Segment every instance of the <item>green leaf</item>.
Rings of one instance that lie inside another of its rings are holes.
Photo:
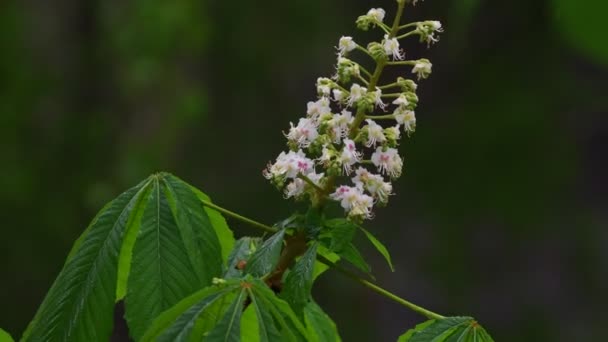
[[[153,179],[152,186],[146,208],[141,219],[141,227],[132,250],[131,266],[127,284],[127,292],[125,300],[126,316],[131,336],[138,341],[154,318],[193,292],[210,284],[212,277],[220,275],[223,264],[219,242],[209,220],[199,205],[197,198],[189,186],[170,175],[162,174]]]
[[[317,254],[322,256],[334,263],[335,263],[341,258],[337,254],[330,251],[322,245],[318,246]],[[330,267],[318,261],[315,261],[314,269],[313,274],[313,282],[319,276],[325,272]]]
[[[208,296],[194,305],[184,312],[172,323],[170,327],[163,332],[157,339],[150,339],[149,341],[165,342],[178,341],[188,341],[198,318],[203,312],[208,309],[220,299],[224,293],[217,292]],[[144,337],[143,341],[146,341]]]
[[[285,230],[280,230],[264,242],[256,252],[250,258],[245,268],[246,272],[255,276],[261,277],[267,274],[273,270],[277,264],[282,249]]]
[[[407,342],[412,336],[415,333],[423,330],[436,321],[434,320],[428,320],[426,321],[416,325],[415,328],[410,329],[404,334],[399,337],[398,342]]]
[[[267,307],[271,313],[280,331],[282,337],[281,341],[308,341],[309,339],[308,333],[303,324],[291,308],[288,303],[281,299],[263,282],[255,278],[252,282],[253,286],[252,291],[257,300]]]
[[[304,314],[306,326],[309,333],[310,341],[313,342],[337,342],[342,341],[340,337],[335,324],[332,320],[322,309],[318,304],[311,300],[304,308]]]
[[[217,325],[211,330],[205,340],[210,341],[221,341],[226,342],[233,341],[237,342],[241,340],[240,337],[241,330],[240,326],[241,322],[241,318],[243,311],[243,304],[247,296],[247,292],[244,287],[238,294],[236,298]]]
[[[365,234],[368,239],[374,246],[382,255],[385,259],[389,265],[390,269],[394,272],[394,268],[391,259],[390,255],[387,249],[378,239],[365,229],[363,227],[359,227]]]
[[[192,312],[187,314],[188,310],[197,305],[206,301],[212,297],[219,300],[219,296],[224,295],[238,288],[239,284],[231,284],[224,287],[211,286],[198,291],[187,297],[182,300],[169,309],[160,314],[152,323],[140,341],[155,341],[168,330],[175,331],[175,326],[178,322],[183,321],[190,317],[196,319],[201,313],[196,314]],[[201,311],[203,311],[213,303],[208,301],[208,305],[203,307]],[[186,325],[181,325],[186,328],[191,330],[191,327]]]
[[[241,340],[249,342],[260,342],[260,329],[258,321],[255,310],[253,305],[249,305],[243,313],[241,320]]]
[[[260,242],[260,238],[246,237],[241,237],[235,244],[233,249],[230,254],[228,258],[228,266],[223,278],[227,279],[238,278],[242,276],[242,271],[238,269],[238,264],[243,261],[247,262],[256,249]]]
[[[41,341],[58,340],[81,341],[98,341],[109,340],[113,324],[114,305],[117,291],[118,260],[124,234],[139,223],[135,218],[154,178],[153,176],[122,194],[103,208],[75,244],[62,270],[55,281],[23,336],[21,341]]]
[[[4,330],[2,329],[0,329],[0,342],[14,342],[14,341],[10,334]]]
[[[413,329],[411,329],[399,338],[397,342],[474,342],[493,342],[493,340],[481,326],[471,317],[448,317],[438,320],[430,320],[418,325]]]
[[[349,243],[339,254],[343,259],[349,262],[355,266],[362,271],[369,274],[372,270],[358,250],[352,243]]]
[[[222,266],[226,260],[222,254],[222,247],[218,238],[217,230],[218,223],[213,221],[205,210],[201,210],[200,201],[190,186],[172,175],[167,175],[164,179],[164,189],[183,242],[184,242],[185,250],[201,284],[209,284],[213,277],[220,275],[223,271]],[[223,226],[225,222],[222,218]]]
[[[226,261],[230,252],[231,252],[235,243],[234,235],[232,231],[228,226],[226,221],[222,215],[217,211],[206,206],[202,206],[210,221],[211,225],[214,229],[221,247],[222,260]],[[192,186],[189,187],[199,199],[201,201],[199,205],[202,205],[202,201],[211,202],[211,199],[204,193]]]
[[[252,306],[255,310],[256,320],[258,324],[257,328],[259,341],[266,342],[277,341],[281,339],[281,334],[277,329],[274,322],[270,309],[261,301],[254,295],[254,292],[249,289],[250,296],[252,301]],[[245,341],[249,341],[248,339],[244,339]]]
[[[330,250],[339,253],[350,244],[354,237],[357,229],[357,225],[346,219],[342,218],[338,218],[325,221],[324,224],[329,230],[331,237]]]
[[[314,263],[316,260],[317,246],[314,242],[291,269],[291,271],[287,274],[283,289],[281,293],[281,298],[285,299],[290,305],[296,314],[302,316],[304,308],[309,301],[313,280]]]

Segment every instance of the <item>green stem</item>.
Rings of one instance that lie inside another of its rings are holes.
[[[215,210],[226,215],[241,221],[255,227],[270,233],[277,233],[278,229],[269,226],[258,222],[228,210],[214,204],[208,201],[201,199],[203,205]]]
[[[378,88],[382,90],[389,89],[394,87],[398,87],[399,85],[399,83],[395,82],[393,83],[387,84],[382,86],[378,86]]]
[[[343,275],[353,280],[375,292],[424,316],[430,319],[434,319],[438,320],[446,318],[445,317],[432,311],[426,309],[408,301],[369,281],[361,278],[354,273],[334,263],[321,255],[317,255],[318,261],[334,269]]]
[[[410,27],[415,26],[416,26],[420,23],[418,22],[413,22],[411,23],[410,23],[399,26],[399,30]]]
[[[374,116],[366,115],[365,119],[380,120],[395,120],[395,116],[393,114],[389,114],[387,115],[380,115]]]
[[[408,60],[404,61],[392,61],[386,63],[389,65],[409,65],[413,66],[418,62],[415,60]]]
[[[400,94],[402,93],[391,93],[387,94],[382,94],[381,97],[388,98],[397,98],[402,95]]]
[[[311,179],[304,175],[300,173],[299,175],[298,173],[298,178],[302,179],[305,182],[316,190],[319,194],[320,195],[324,195],[324,189],[319,186],[312,181]]]
[[[400,35],[396,37],[399,40],[405,38],[409,36],[411,36],[415,34],[419,34],[418,30],[417,29],[412,31],[411,31],[404,34]]]
[[[375,292],[399,304],[425,316],[431,319],[442,319],[445,317],[414,304],[371,282],[364,279],[334,263],[321,255],[317,255],[317,260],[336,270],[343,275],[353,280]],[[201,199],[203,205],[236,219],[267,232],[273,233],[278,231],[278,229],[253,220],[216,205],[208,201]]]
[[[384,68],[388,62],[386,59],[381,59],[376,61],[376,67],[368,85],[368,92],[375,91],[376,87],[381,75]],[[352,140],[358,135],[359,127],[365,118],[366,114],[365,110],[358,108],[355,118],[350,126],[350,132],[349,136]],[[394,19],[390,33],[388,33],[388,39],[394,38],[399,30],[399,25],[403,12],[405,5],[405,0],[398,1],[398,6],[397,13]]]

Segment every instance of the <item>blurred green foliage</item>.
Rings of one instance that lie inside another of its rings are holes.
[[[3,269],[0,296],[0,326],[19,336],[59,270],[71,244],[105,202],[154,171],[167,170],[200,187],[219,204],[270,224],[288,216],[294,208],[261,177],[261,168],[285,147],[281,131],[304,112],[306,101],[313,99],[315,77],[332,74],[337,40],[341,34],[372,39],[372,34],[355,32],[354,19],[371,7],[393,8],[393,1],[274,1],[266,2],[192,1],[107,1],[47,3],[10,2],[0,5],[0,157],[2,161],[0,208],[3,225],[0,253]],[[398,194],[366,227],[385,242],[393,255],[396,272],[391,274],[379,258],[371,265],[379,281],[404,296],[443,314],[463,313],[478,317],[498,341],[601,340],[606,313],[599,300],[608,281],[605,254],[607,213],[605,148],[608,144],[606,87],[608,53],[602,16],[607,12],[604,1],[426,1],[407,11],[408,18],[441,20],[446,28],[440,43],[429,50],[413,42],[404,47],[411,58],[426,56],[434,62],[434,75],[420,86],[421,103],[416,134],[403,145],[407,170],[395,189]],[[392,340],[421,319],[330,273],[324,276],[314,294],[335,320],[345,341]],[[238,232],[249,231],[232,221]]]

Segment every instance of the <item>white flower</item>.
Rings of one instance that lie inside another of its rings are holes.
[[[328,126],[333,133],[334,143],[340,143],[341,139],[348,136],[349,130],[349,125],[354,121],[354,117],[352,116],[352,112],[346,110],[342,110],[341,114],[334,114],[332,119],[330,119],[327,123]]]
[[[371,17],[375,20],[379,22],[383,22],[386,12],[381,8],[373,8],[368,11],[367,15]]]
[[[341,102],[343,101],[345,96],[345,92],[339,89],[333,89],[333,96],[335,101],[337,102]]]
[[[291,127],[289,132],[286,136],[288,139],[296,143],[300,147],[308,147],[318,136],[317,127],[315,123],[312,119],[306,118],[301,118],[298,123],[298,125],[294,127],[293,123],[290,123]]]
[[[360,161],[361,155],[356,149],[356,146],[353,140],[349,139],[344,139],[343,141],[344,145],[341,153],[338,160],[342,166],[344,173],[348,175],[352,170],[352,166],[356,163]]]
[[[376,146],[377,143],[382,143],[386,141],[386,138],[383,131],[383,127],[379,125],[371,119],[366,119],[367,125],[363,128],[367,133],[367,140],[366,147]]]
[[[421,40],[426,41],[429,46],[432,43],[438,42],[439,38],[435,36],[435,33],[439,32],[439,33],[443,32],[442,24],[438,21],[425,21],[417,24],[417,30],[420,34]]]
[[[404,125],[404,131],[409,132],[415,131],[416,121],[415,112],[404,108],[400,107],[395,110],[394,114],[396,120],[398,124]]]
[[[428,21],[429,25],[432,27],[434,31],[439,32],[443,32],[442,25],[440,21]]]
[[[362,87],[359,84],[355,83],[351,86],[350,90],[350,94],[348,98],[348,105],[351,106],[361,99],[362,98],[367,94],[367,89]]]
[[[352,37],[348,36],[342,36],[339,41],[338,48],[340,55],[344,55],[344,54],[353,50],[356,49],[357,45],[354,41]]]
[[[326,97],[321,97],[318,101],[314,102],[308,102],[307,107],[307,114],[311,119],[316,120],[320,116],[331,113],[330,100]]]
[[[384,37],[384,41],[383,46],[386,55],[392,55],[394,60],[402,60],[406,57],[400,48],[400,44],[397,38],[390,38],[390,40],[387,33]]]
[[[425,59],[421,59],[416,62],[412,70],[412,73],[414,73],[418,75],[418,79],[426,79],[431,74],[432,70],[432,65],[429,60]]]
[[[392,195],[392,184],[389,182],[385,182],[383,176],[370,173],[367,169],[360,167],[356,172],[356,176],[352,180],[357,187],[363,188],[369,192],[373,197],[377,198],[379,202],[383,203],[387,203],[388,199],[388,196]]]
[[[374,104],[382,109],[383,109],[387,106],[386,105],[382,100],[382,91],[380,88],[376,87],[376,90],[372,93],[373,99]]]
[[[284,197],[287,198],[293,197],[297,197],[301,196],[304,192],[306,183],[301,179],[297,178],[298,179],[295,179],[286,186],[284,190]]]
[[[297,151],[299,152],[289,151],[288,153],[282,152],[280,154],[277,158],[275,163],[268,165],[267,169],[265,169],[263,173],[264,177],[270,180],[283,179],[295,179],[299,173],[308,174],[314,170],[314,165],[313,161],[307,158],[302,150]]]
[[[396,149],[392,148],[388,148],[384,152],[382,147],[378,147],[371,157],[371,161],[378,169],[381,173],[389,175],[392,178],[397,178],[401,175],[403,164],[403,162]]]
[[[356,187],[340,186],[329,197],[335,200],[340,201],[341,205],[348,213],[348,217],[359,219],[368,219],[373,217],[371,211],[374,202],[372,197],[364,194],[361,187]]]
[[[331,160],[336,154],[335,150],[331,149],[328,148],[328,145],[323,145],[322,151],[322,155],[316,160],[321,164],[326,166],[329,165],[329,164]]]
[[[393,101],[392,103],[401,107],[404,107],[409,105],[409,102],[404,94],[400,94],[398,98]]]
[[[317,79],[317,85],[316,83],[317,89],[317,93],[324,96],[329,96],[331,92],[331,87],[333,83],[330,79],[321,77]]]
[[[286,198],[294,197],[298,197],[302,195],[310,185],[300,178],[296,178],[285,187],[284,193]],[[324,175],[323,173],[317,174],[313,171],[313,172],[307,174],[306,177],[311,180],[314,184],[319,185]]]

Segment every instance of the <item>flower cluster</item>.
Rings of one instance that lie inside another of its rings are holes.
[[[297,124],[291,123],[289,129],[284,134],[288,142],[289,151],[280,153],[273,163],[269,163],[262,174],[282,191],[286,198],[304,199],[309,197],[315,206],[321,205],[327,200],[336,201],[342,206],[350,219],[358,221],[373,218],[373,205],[386,205],[393,192],[392,181],[400,177],[403,167],[403,159],[397,149],[403,131],[409,136],[416,128],[415,110],[418,104],[417,87],[416,81],[400,77],[393,83],[378,87],[379,75],[385,65],[408,65],[412,67],[411,72],[417,76],[418,80],[427,78],[431,74],[432,64],[426,59],[405,61],[405,54],[400,46],[399,39],[417,33],[423,42],[437,42],[436,32],[442,32],[441,24],[436,21],[427,21],[400,26],[396,22],[390,32],[384,21],[387,12],[376,7],[357,19],[357,26],[365,31],[374,26],[383,29],[385,33],[381,42],[372,42],[363,47],[350,36],[340,37],[336,48],[338,52],[336,72],[331,78],[321,77],[316,81],[317,99],[307,103],[306,115],[298,120]],[[358,50],[376,60],[380,72],[370,73],[361,65],[347,57]],[[414,31],[400,36],[394,31],[401,28],[415,27]],[[386,125],[379,124],[386,121],[393,122]]]

